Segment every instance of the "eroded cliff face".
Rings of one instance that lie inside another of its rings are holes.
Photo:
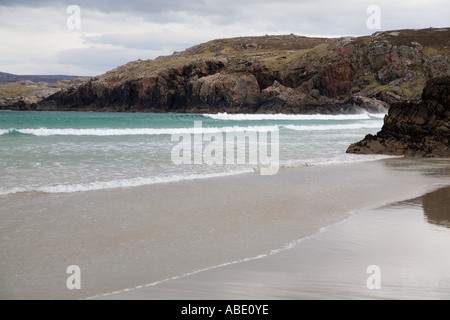
[[[450,75],[450,28],[440,29],[408,30],[378,33],[368,37],[331,39],[299,37],[294,35],[254,37],[215,40],[173,55],[146,61],[135,61],[97,77],[93,78],[77,87],[66,88],[29,108],[39,110],[71,110],[149,112],[179,112],[312,113],[356,113],[365,110],[372,112],[385,112],[391,103],[419,100],[421,91],[426,81],[432,77]]]
[[[384,125],[381,131],[375,136],[369,135],[362,141],[350,146],[348,150],[349,153],[369,154],[380,154],[403,155],[430,157],[450,157],[450,77],[440,77],[428,81],[426,86],[423,91],[421,102],[415,103],[408,102],[395,104],[390,108],[388,116],[386,116]]]

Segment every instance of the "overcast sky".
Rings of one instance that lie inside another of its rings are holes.
[[[46,0],[0,0],[0,71],[18,74],[47,74],[98,75],[133,60],[154,58],[161,55],[168,55],[200,43],[215,39],[249,35],[286,34],[294,33],[300,35],[333,37],[367,35],[378,31],[367,27],[367,21],[374,12],[367,13],[369,6],[376,5],[380,8],[381,30],[412,28],[450,27],[450,0],[345,0],[341,1],[331,0],[188,0],[160,0],[152,1],[136,0]],[[80,9],[79,21],[76,11],[67,12],[69,5],[77,5]]]

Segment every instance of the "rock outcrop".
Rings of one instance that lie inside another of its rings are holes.
[[[381,131],[375,136],[369,135],[362,141],[350,146],[347,152],[351,153],[368,154],[379,154],[400,155],[430,157],[450,157],[450,76],[431,79],[427,83],[422,95],[422,101],[417,103],[405,102],[392,105],[384,121],[384,125]]]
[[[406,101],[418,101],[424,85],[431,77],[450,76],[450,27],[441,29],[403,30],[392,32],[379,32],[370,36],[355,38],[348,37],[335,39],[301,37],[296,35],[251,37],[215,40],[169,56],[145,61],[140,60],[132,62],[83,83],[77,88],[65,88],[35,105],[29,106],[30,110],[51,110],[159,112],[299,113],[358,113],[364,110],[371,112],[385,112],[389,104]]]
[[[46,82],[42,81],[38,82],[34,82],[30,80],[22,80],[17,82],[4,84],[0,85],[0,109],[29,110],[37,107],[37,103],[62,90],[66,90],[69,88],[77,88],[85,81],[82,77],[69,80],[62,80],[55,82]],[[41,76],[34,76],[35,80]],[[47,76],[42,76],[44,78]]]

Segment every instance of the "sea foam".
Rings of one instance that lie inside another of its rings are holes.
[[[374,118],[379,119],[383,119],[385,116],[385,114],[371,114],[367,113],[352,115],[326,115],[318,114],[312,115],[294,114],[296,115],[288,114],[234,114],[220,113],[218,114],[203,114],[203,116],[213,119],[218,120],[248,121],[269,120],[284,120],[288,121],[293,120],[300,120],[304,121],[311,120],[369,120]]]
[[[0,187],[0,196],[3,196],[20,193],[32,193],[30,192],[53,194],[70,193],[96,191],[112,189],[128,188],[160,184],[174,183],[185,181],[201,180],[240,175],[258,172],[259,167],[248,166],[244,167],[236,168],[214,172],[182,174],[168,176],[152,177],[142,177],[104,181],[97,181],[88,183],[68,184],[51,185],[43,186],[31,186],[7,188]],[[398,158],[398,156],[376,155],[345,155],[339,158],[327,159],[319,159],[291,160],[280,163],[280,168],[283,169],[305,167],[334,165],[373,161],[392,158]]]
[[[362,123],[349,124],[333,125],[289,125],[283,126],[283,128],[296,131],[320,131],[343,130],[348,130],[371,129],[380,129],[383,125],[383,121],[370,121],[372,122]]]
[[[207,133],[247,132],[271,131],[278,130],[278,126],[269,126],[231,127],[209,127],[211,128],[205,127],[200,129],[194,128],[193,124],[191,128],[161,128],[157,129],[151,128],[135,128],[115,129],[105,128],[83,129],[76,129],[72,128],[62,129],[51,129],[47,128],[29,129],[17,129],[1,130],[0,135],[17,133],[36,136],[126,136],[149,135],[163,135],[184,134]]]
[[[0,187],[0,196],[10,195],[11,194],[32,192],[53,194],[58,193],[69,193],[95,191],[113,189],[136,187],[149,185],[170,183],[186,181],[210,179],[250,173],[256,172],[253,168],[238,168],[240,169],[228,170],[220,172],[205,173],[182,175],[175,175],[164,177],[140,177],[127,179],[106,181],[98,181],[89,183],[71,184],[64,184],[48,186],[31,186],[25,187],[3,188]]]

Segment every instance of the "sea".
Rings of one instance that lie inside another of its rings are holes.
[[[236,140],[235,149],[246,148],[245,161],[227,161],[226,138],[229,133],[240,135],[265,132],[277,134],[277,140],[267,138],[264,143],[276,148],[276,165],[280,168],[304,166],[317,166],[375,160],[384,156],[366,156],[345,154],[347,147],[352,143],[360,140],[370,133],[375,134],[382,128],[384,115],[364,113],[355,115],[300,115],[198,114],[99,113],[91,112],[28,112],[0,111],[0,196],[21,193],[67,193],[133,187],[190,180],[209,179],[225,176],[246,174],[258,170],[258,165],[266,165],[261,160],[251,161],[250,150],[257,152],[259,148],[251,149],[252,140]],[[219,161],[203,161],[202,153],[199,157],[193,152],[204,152],[211,143],[211,138],[203,139],[200,149],[194,145],[194,134],[202,138],[207,134],[222,138],[224,147],[209,154],[225,157]],[[181,147],[189,145],[191,136],[192,149]],[[262,143],[261,139],[252,142]]]

